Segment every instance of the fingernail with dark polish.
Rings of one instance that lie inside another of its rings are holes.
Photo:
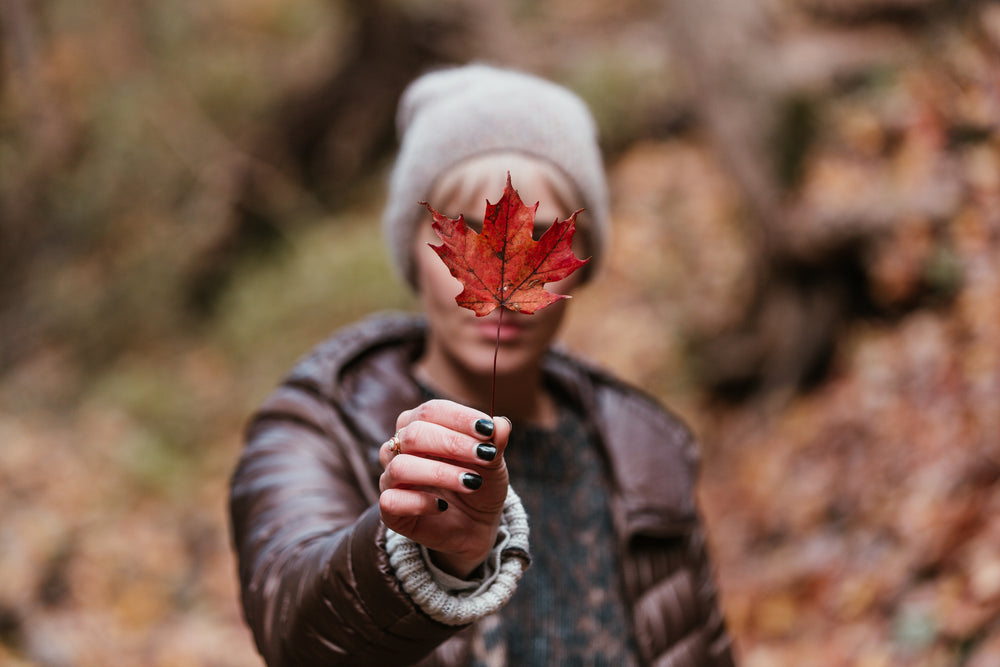
[[[487,461],[491,461],[496,457],[498,449],[490,443],[480,443],[476,449],[476,455],[481,459]]]
[[[437,501],[437,506],[440,512],[445,512],[448,508],[448,503],[444,499],[438,498]]]
[[[475,422],[474,427],[477,433],[487,437],[492,435],[495,429],[494,424],[490,419],[482,418]]]
[[[463,473],[461,480],[463,485],[472,490],[477,490],[482,486],[483,480],[481,476],[473,473]]]

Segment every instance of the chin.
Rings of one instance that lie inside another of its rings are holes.
[[[533,358],[529,358],[522,354],[518,354],[514,351],[508,351],[505,359],[505,351],[501,345],[495,373],[499,377],[520,375],[540,364],[540,360]],[[493,370],[492,357],[490,361],[489,371],[492,375]]]
[[[470,374],[488,379],[492,377],[494,372],[494,348],[490,347],[488,352],[484,350],[481,354],[468,355],[459,361]],[[524,360],[521,355],[517,355],[512,351],[506,351],[501,344],[496,361],[496,376],[516,375],[525,368]]]

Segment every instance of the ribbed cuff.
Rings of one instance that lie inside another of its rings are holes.
[[[431,563],[426,549],[410,539],[390,530],[386,530],[386,550],[391,564],[404,590],[424,612],[437,621],[450,626],[459,626],[468,624],[497,611],[507,603],[516,589],[518,581],[530,562],[528,539],[529,533],[527,515],[517,494],[509,487],[501,519],[497,543],[484,564],[485,572],[481,579],[463,580],[445,573]]]

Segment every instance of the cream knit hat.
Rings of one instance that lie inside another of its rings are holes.
[[[586,275],[591,276],[601,261],[608,237],[608,190],[594,120],[584,102],[568,89],[528,74],[481,64],[475,64],[429,72],[415,80],[403,93],[397,113],[397,129],[402,143],[389,182],[388,200],[383,217],[383,233],[393,261],[403,278],[414,286],[412,248],[418,222],[427,215],[426,209],[418,203],[427,199],[438,178],[456,164],[469,158],[495,152],[518,152],[549,162],[562,171],[575,186],[585,212],[580,218],[580,226],[587,231],[591,256]]]

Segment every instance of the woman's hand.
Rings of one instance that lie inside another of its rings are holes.
[[[491,419],[480,411],[447,400],[431,400],[398,416],[396,436],[381,447],[380,458],[384,471],[380,479],[380,503],[381,517],[386,526],[428,548],[436,565],[452,575],[465,578],[481,565],[494,546],[508,487],[508,475],[503,456],[511,428],[507,418]]]

